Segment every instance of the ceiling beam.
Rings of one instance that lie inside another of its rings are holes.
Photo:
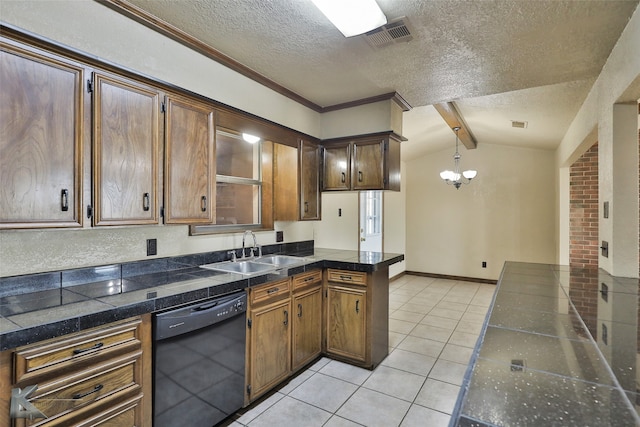
[[[459,127],[458,136],[460,141],[464,144],[467,149],[473,149],[477,148],[477,140],[471,132],[455,105],[454,102],[446,102],[444,103],[433,104],[435,108],[447,124],[452,130],[456,127]]]

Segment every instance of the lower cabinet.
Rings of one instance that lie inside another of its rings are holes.
[[[245,403],[252,401],[289,376],[291,369],[290,349],[291,345],[290,308],[291,304],[290,293],[290,279],[286,279],[251,288],[249,290],[247,317],[247,342],[246,393]]]
[[[37,388],[28,398],[29,403],[45,416],[37,418],[16,418],[12,419],[14,427],[57,426],[151,426],[151,339],[150,314],[115,323],[8,351],[11,355],[4,353],[3,360],[11,361],[12,381],[11,388],[24,389],[37,384]]]
[[[326,290],[325,311],[325,333],[326,341],[325,352],[330,356],[365,368],[372,369],[382,362],[388,354],[388,268],[383,268],[369,273],[331,269],[327,269],[325,275]]]
[[[292,308],[293,312],[292,331],[292,371],[297,371],[320,355],[322,350],[322,275],[320,269],[311,272],[300,274],[293,277],[293,285]]]
[[[362,362],[366,361],[366,321],[367,309],[366,298],[367,294],[366,289],[351,288],[330,283],[327,290],[327,353],[328,353]]]

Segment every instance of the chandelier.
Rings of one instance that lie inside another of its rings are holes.
[[[461,173],[460,174],[459,163],[461,156],[458,151],[458,132],[460,129],[460,127],[454,127],[453,129],[456,135],[456,150],[454,156],[454,170],[445,170],[440,173],[440,177],[448,184],[453,184],[457,190],[463,184],[469,184],[472,179],[477,175],[477,170],[466,170]]]

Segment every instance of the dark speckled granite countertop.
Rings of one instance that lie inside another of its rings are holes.
[[[286,277],[316,268],[337,268],[349,270],[370,272],[385,268],[404,259],[404,255],[313,248],[313,241],[263,247],[265,255],[271,253],[285,253],[304,257],[304,262],[296,266],[261,275],[246,276],[203,269],[200,265],[222,261],[228,256],[226,251],[192,255],[23,276],[0,278],[0,351],[83,330],[129,317],[176,307],[180,305],[245,289],[252,286]]]
[[[640,357],[638,353],[640,337],[638,326],[638,279],[612,277],[601,270],[571,269],[565,266],[506,262],[495,295],[473,355],[450,423],[450,427],[538,426],[623,427],[640,425],[639,411]]]

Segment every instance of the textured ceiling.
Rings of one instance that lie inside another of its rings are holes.
[[[557,146],[637,5],[639,0],[618,1],[450,0],[433,1],[415,0],[376,0],[389,20],[406,16],[412,25],[414,40],[374,50],[361,35],[346,39],[309,0],[129,0],[135,5],[197,38],[248,67],[320,106],[328,106],[396,91],[415,109],[405,114],[403,134],[410,139],[403,147],[403,157],[419,155],[452,143],[451,134],[442,120],[433,116],[431,105],[438,102],[455,101],[479,143],[511,144],[551,149]],[[511,120],[529,121],[527,129],[511,129]]]

